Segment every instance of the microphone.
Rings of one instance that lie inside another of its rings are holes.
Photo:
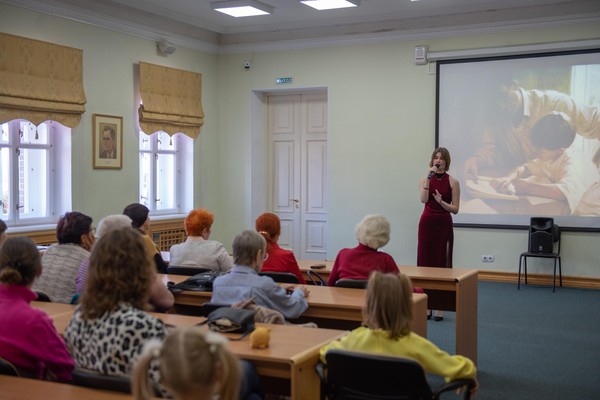
[[[431,179],[435,173],[434,171],[430,171],[428,175],[427,179]],[[438,163],[434,165],[436,168],[436,170],[439,169],[440,165],[439,163]]]

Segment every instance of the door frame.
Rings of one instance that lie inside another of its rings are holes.
[[[268,185],[267,179],[268,175],[267,154],[267,98],[269,95],[296,94],[304,94],[312,92],[326,92],[329,103],[329,95],[327,87],[320,86],[318,87],[303,87],[279,89],[259,90],[253,90],[251,96],[250,112],[251,114],[250,132],[251,136],[251,187],[250,212],[248,226],[253,227],[257,217],[265,211],[268,203],[267,193]]]

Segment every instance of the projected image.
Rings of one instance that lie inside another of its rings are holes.
[[[528,225],[529,217],[538,215],[555,216],[561,226],[577,228],[600,228],[600,52],[587,52],[501,59],[446,61],[438,63],[438,144],[448,148],[453,154],[453,173],[461,181],[461,212],[454,220],[458,223],[496,225]]]

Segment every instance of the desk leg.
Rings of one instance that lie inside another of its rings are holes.
[[[291,400],[314,399],[320,399],[320,380],[315,370],[315,366],[318,360],[319,355],[317,354],[313,357],[311,357],[300,364],[292,365],[291,377],[290,381],[291,385]]]
[[[413,302],[413,319],[411,323],[411,331],[416,333],[425,338],[427,337],[427,319],[426,319],[428,303],[428,298],[420,301]]]
[[[478,297],[477,274],[475,273],[456,283],[456,353],[467,357],[477,364],[478,332]]]

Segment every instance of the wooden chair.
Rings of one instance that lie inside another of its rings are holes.
[[[322,382],[321,399],[338,400],[414,400],[439,399],[441,394],[463,388],[463,399],[470,399],[470,389],[474,387],[476,381],[472,379],[461,379],[450,382],[432,390],[428,382],[424,371],[420,364],[411,359],[335,349],[327,352],[326,357],[327,364],[317,363],[316,370]]]

